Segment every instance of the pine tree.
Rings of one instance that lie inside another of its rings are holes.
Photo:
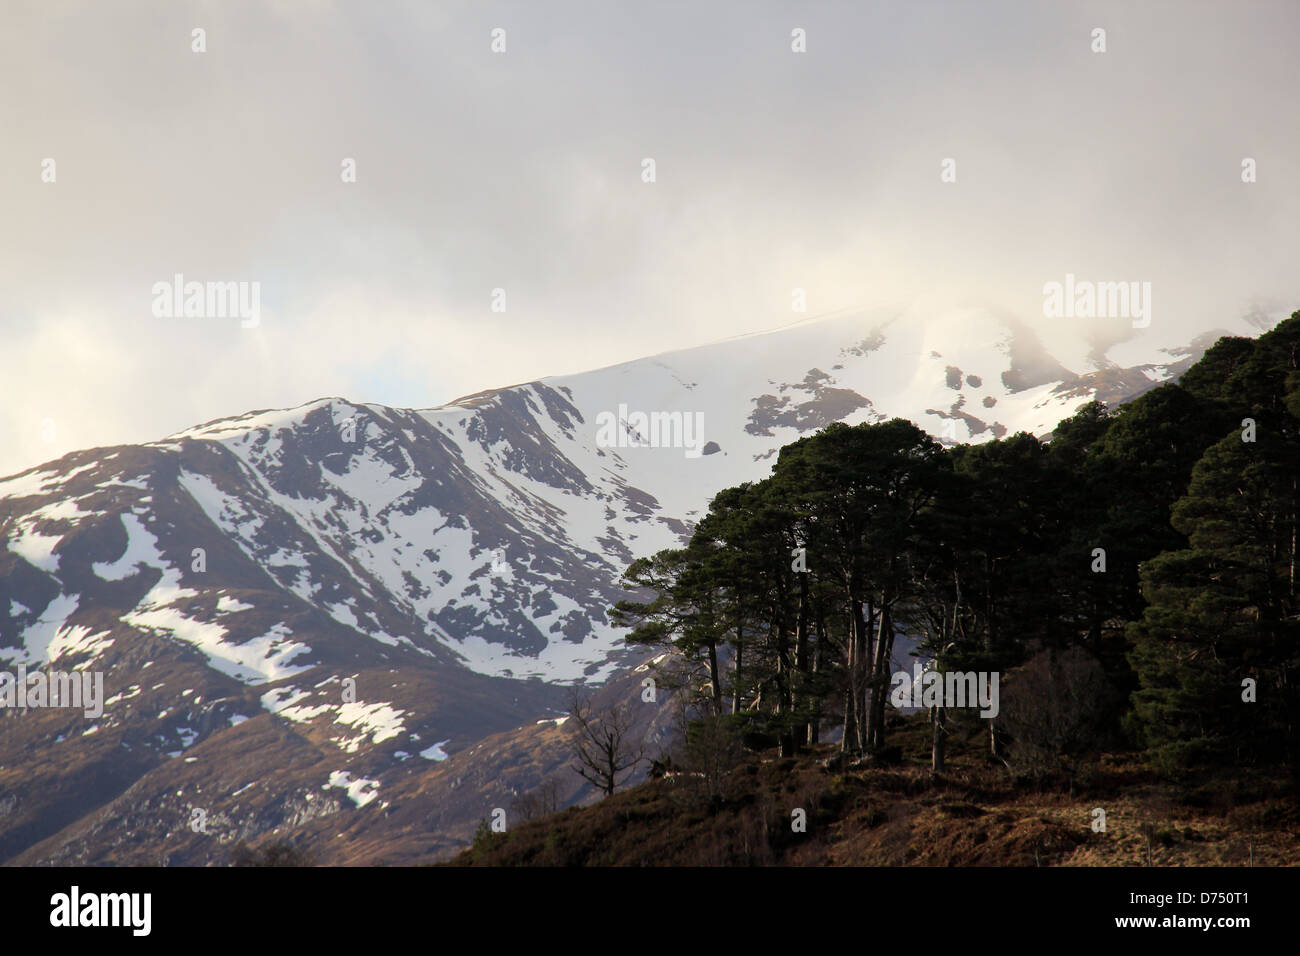
[[[1164,769],[1217,761],[1244,763],[1285,757],[1295,768],[1296,673],[1300,663],[1300,620],[1296,584],[1297,478],[1300,473],[1300,422],[1292,413],[1299,389],[1300,313],[1261,339],[1249,356],[1231,346],[1232,363],[1218,400],[1234,404],[1252,420],[1211,446],[1196,464],[1188,490],[1172,509],[1172,527],[1187,536],[1187,547],[1163,553],[1143,567],[1142,586],[1150,607],[1129,629],[1135,645],[1130,658],[1141,679],[1129,725]],[[1247,701],[1246,681],[1254,681],[1254,702]],[[1208,381],[1197,379],[1197,389],[1209,393]]]

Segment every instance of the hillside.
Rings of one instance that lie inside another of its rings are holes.
[[[645,782],[593,805],[575,808],[495,834],[482,835],[447,866],[1244,866],[1300,865],[1300,807],[1289,797],[1285,778],[1265,774],[1236,779],[1210,778],[1176,787],[1153,778],[1133,753],[1105,757],[1085,787],[1071,799],[1066,788],[1018,783],[1003,766],[982,754],[983,733],[958,741],[945,774],[936,778],[929,773],[929,721],[920,714],[892,722],[891,739],[902,748],[897,765],[873,766],[868,762],[840,769],[837,747],[822,746],[794,758],[750,753],[722,779],[718,798],[710,799],[700,778],[684,772]],[[807,832],[792,833],[791,814],[796,807],[807,810]],[[1092,831],[1093,809],[1106,810],[1106,833]]]
[[[720,491],[685,545],[636,560],[625,576],[651,593],[615,607],[634,645],[674,650],[693,675],[685,690],[692,716],[653,781],[617,797],[611,773],[621,749],[595,734],[577,755],[587,767],[608,766],[602,804],[511,829],[483,824],[460,864],[615,865],[1282,865],[1300,862],[1300,754],[1294,728],[1300,704],[1293,677],[1300,664],[1300,537],[1300,315],[1299,311],[1258,339],[1222,338],[1183,376],[1112,410],[1094,401],[1058,425],[1047,443],[1025,433],[978,445],[942,446],[908,420],[830,425],[783,448],[770,478]],[[900,635],[915,640],[911,669],[892,659]],[[841,732],[837,747],[823,745],[830,728]],[[618,729],[616,712],[601,727]]]
[[[620,694],[649,655],[628,647],[607,612],[625,593],[619,578],[634,559],[684,541],[719,489],[767,476],[784,446],[833,422],[868,423],[903,415],[934,433],[945,446],[1026,431],[1043,435],[1088,399],[1128,400],[1180,375],[1210,343],[1205,337],[1178,347],[1127,342],[1053,358],[1028,326],[987,308],[940,314],[894,311],[846,315],[573,375],[483,392],[429,410],[398,409],[333,399],[213,421],[145,445],[87,449],[0,480],[0,662],[4,667],[103,673],[105,712],[94,719],[67,709],[7,709],[0,728],[0,860],[16,863],[222,863],[236,843],[293,832],[317,844],[323,861],[411,860],[450,853],[470,836],[485,807],[505,806],[563,766],[563,743],[545,732],[573,682]],[[641,443],[636,414],[701,416],[687,448]],[[642,731],[661,734],[668,715],[645,713]],[[565,783],[564,803],[587,799],[590,791]]]

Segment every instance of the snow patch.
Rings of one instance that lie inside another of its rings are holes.
[[[329,781],[322,789],[333,787],[345,789],[348,796],[357,808],[362,808],[377,797],[380,785],[377,780],[361,778],[352,781],[350,773],[343,771],[332,771],[329,777]]]
[[[109,581],[120,581],[136,573],[140,564],[157,566],[160,559],[156,545],[156,539],[145,527],[142,521],[134,514],[121,514],[120,519],[128,537],[127,545],[122,555],[116,561],[95,563],[92,568],[94,574],[102,580]]]
[[[442,748],[450,742],[450,738],[433,745],[420,752],[421,757],[428,760],[439,762],[447,759],[448,755]]]

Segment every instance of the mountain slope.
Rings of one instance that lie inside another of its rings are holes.
[[[491,786],[469,798],[456,794],[439,764],[448,757],[474,772],[463,752],[489,737],[528,727],[557,711],[564,682],[606,682],[636,664],[603,614],[623,593],[617,579],[630,559],[679,542],[718,489],[765,476],[780,446],[824,424],[908,417],[947,441],[980,440],[1025,429],[1041,434],[1094,395],[1117,402],[1178,375],[1209,342],[1203,340],[1120,368],[1101,353],[1067,367],[1048,354],[1028,330],[985,309],[933,316],[882,313],[845,316],[597,370],[473,395],[434,409],[404,410],[333,399],[211,422],[147,445],[88,450],[0,481],[0,667],[102,671],[108,706],[96,720],[68,710],[5,710],[0,722],[0,859],[214,861],[230,840],[355,809],[362,816],[394,811],[392,794],[419,805],[443,802],[428,852],[441,852],[481,815],[481,802],[534,785],[538,774],[498,759]],[[163,850],[188,830],[194,809],[202,809],[218,837]],[[538,765],[561,766],[553,748]]]

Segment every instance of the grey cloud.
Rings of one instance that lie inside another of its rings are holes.
[[[7,358],[0,473],[19,470],[76,446],[148,439],[245,408],[296,404],[323,395],[424,406],[483,388],[595,366],[789,322],[791,287],[806,287],[812,313],[938,293],[995,302],[1041,324],[1041,285],[1065,276],[1152,281],[1156,312],[1150,335],[1172,344],[1263,298],[1299,308],[1294,268],[1300,199],[1293,59],[1300,9],[1287,2],[1098,4],[458,3],[9,3],[0,12],[0,329]],[[199,280],[259,280],[266,315],[257,331],[219,320],[156,320],[149,312],[150,285],[177,272]],[[1241,157],[1258,159],[1259,183],[1240,183]],[[489,52],[489,29],[508,30],[508,53]],[[1092,27],[1108,29],[1108,53],[1088,50]],[[790,29],[807,29],[808,53],[790,53]],[[941,158],[957,159],[958,182],[939,183]],[[190,29],[206,28],[208,53],[190,53]],[[506,287],[510,311],[490,313],[489,293]],[[56,444],[39,441],[44,418],[62,422]],[[41,184],[39,162],[56,158],[58,183]],[[340,183],[342,158],[357,159],[358,183]],[[657,160],[658,183],[640,183],[640,160]]]

